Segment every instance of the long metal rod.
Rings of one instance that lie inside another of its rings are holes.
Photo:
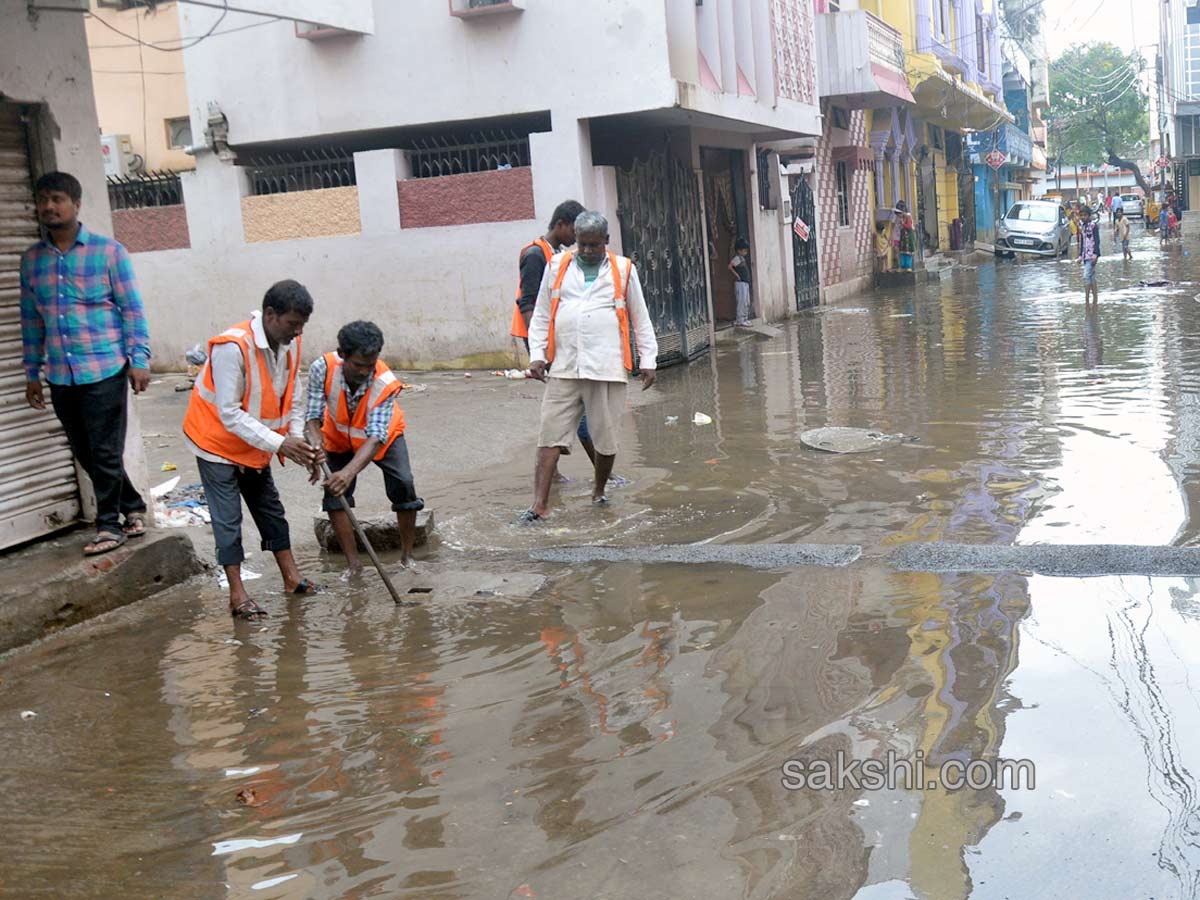
[[[344,496],[338,498],[358,537],[362,542],[372,562],[394,601],[398,605],[403,605],[402,599],[385,570],[364,530]],[[330,478],[331,472],[327,464],[322,462],[322,471],[326,481]]]

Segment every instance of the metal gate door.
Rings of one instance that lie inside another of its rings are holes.
[[[963,230],[962,237],[964,248],[970,243],[975,241],[977,237],[977,222],[975,196],[975,174],[968,169],[958,175],[959,209],[963,224]]]
[[[25,400],[19,305],[19,265],[22,252],[39,238],[32,196],[27,132],[19,105],[0,103],[0,550],[59,529],[80,519],[81,508],[73,459],[60,424],[52,412],[29,409]]]
[[[917,180],[919,216],[916,224],[922,233],[920,242],[926,251],[935,252],[939,249],[939,226],[937,218],[937,204],[936,175],[933,159],[931,158],[918,166],[918,176]]]
[[[630,167],[617,170],[618,208],[624,252],[636,264],[659,346],[657,365],[663,366],[691,359],[709,348],[709,327],[699,186],[693,172],[665,151],[655,151],[645,160],[635,160]]]
[[[796,177],[791,194],[793,221],[792,237],[794,274],[797,311],[818,306],[820,296],[817,226],[815,220],[815,201],[813,192],[805,176]],[[801,223],[807,227],[807,238],[802,237],[797,229]]]

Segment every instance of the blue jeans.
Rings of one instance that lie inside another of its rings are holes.
[[[1090,287],[1095,286],[1095,273],[1096,259],[1085,259],[1082,264],[1083,268],[1083,279],[1085,286]]]

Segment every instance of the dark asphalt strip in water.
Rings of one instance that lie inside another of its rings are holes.
[[[886,557],[894,570],[922,572],[1020,572],[1059,576],[1107,576],[1116,575],[1185,576],[1200,575],[1200,548],[1109,544],[1004,546],[945,543],[918,543],[899,548]],[[724,563],[759,569],[779,569],[803,567],[846,567],[863,556],[861,546],[834,544],[763,544],[737,545],[691,544],[677,545],[655,545],[639,548],[618,548],[602,546],[564,547],[534,551],[530,557],[537,561],[575,564],[591,562],[687,563]]]

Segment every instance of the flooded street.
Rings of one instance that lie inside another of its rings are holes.
[[[274,573],[252,584],[272,614],[263,624],[232,626],[214,580],[175,589],[0,663],[1,896],[60,898],[775,898],[929,900],[1061,897],[1132,900],[1200,897],[1200,579],[1110,574],[1071,579],[1018,572],[898,572],[886,558],[898,546],[919,543],[1192,545],[1200,543],[1200,264],[1194,230],[1165,252],[1136,225],[1135,261],[1100,260],[1100,309],[1085,309],[1075,262],[982,262],[913,290],[861,296],[781,324],[779,337],[743,336],[633,398],[616,470],[630,480],[607,510],[591,509],[584,480],[565,486],[560,510],[540,529],[510,524],[528,499],[529,453],[466,470],[436,501],[440,536],[421,576],[538,574],[547,580],[538,591],[452,591],[397,610],[372,576],[348,586],[336,560],[302,545],[297,556],[332,589],[314,600],[285,601]],[[785,789],[780,773],[788,759],[881,758],[890,750],[935,772],[953,760],[1032,760],[1036,787]],[[863,556],[844,568],[755,569],[731,564],[529,562],[530,551],[558,545],[605,544],[619,547],[697,542],[859,544]],[[872,428],[912,439],[859,455],[820,453],[800,443],[801,431],[829,425]],[[586,462],[578,451],[562,468],[581,480]]]

